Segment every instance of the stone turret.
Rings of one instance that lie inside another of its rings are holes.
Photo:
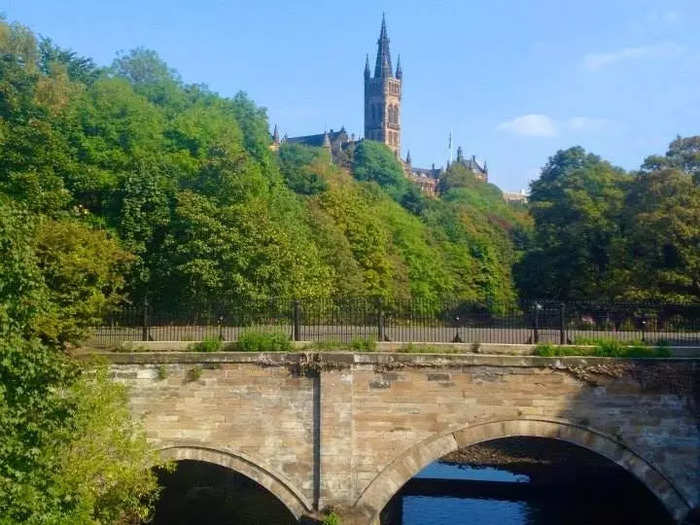
[[[386,144],[398,157],[400,150],[400,111],[402,80],[402,72],[400,64],[397,64],[396,77],[393,73],[386,20],[383,14],[379,38],[377,42],[377,55],[375,64],[374,77],[369,76],[369,61],[366,57],[364,76],[365,98],[365,138]]]

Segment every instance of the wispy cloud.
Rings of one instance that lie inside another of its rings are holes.
[[[629,47],[609,52],[586,54],[583,59],[583,66],[590,71],[596,71],[601,69],[624,61],[666,58],[679,55],[683,52],[684,48],[676,43],[670,42],[666,42],[652,45],[635,47]]]
[[[527,114],[502,123],[498,125],[498,129],[508,131],[518,135],[537,137],[555,137],[558,133],[557,126],[554,120],[547,115],[539,114]]]
[[[561,120],[557,120],[547,115],[541,114],[526,114],[501,123],[497,127],[497,129],[522,136],[535,137],[555,137],[564,132],[578,133],[585,132],[600,132],[609,129],[614,125],[614,121],[609,119],[580,116],[573,117]]]

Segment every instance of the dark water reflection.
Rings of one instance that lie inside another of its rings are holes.
[[[382,517],[382,525],[453,525],[457,524],[500,525],[624,525],[661,525],[672,522],[656,498],[634,478],[621,469],[604,471],[598,479],[581,479],[577,482],[540,487],[532,484],[529,476],[499,468],[476,468],[450,463],[434,462],[408,482],[388,505]],[[296,522],[281,502],[252,480],[222,467],[194,461],[181,461],[175,473],[162,475],[161,480],[166,487],[158,504],[154,524],[159,525],[290,525]]]
[[[565,524],[580,525],[599,524],[660,525],[672,522],[658,500],[643,486],[624,471],[609,473],[597,480],[589,479],[584,483],[532,489],[525,476],[494,468],[474,469],[460,465],[435,462],[413,479],[431,480],[406,486],[390,504],[394,507],[393,517],[382,521],[383,525],[453,525],[457,524],[502,525],[558,525]],[[460,480],[479,480],[474,484],[467,483],[453,489],[458,493],[445,494],[445,490],[441,485],[439,494],[420,494],[416,492],[432,492],[433,478]],[[512,490],[501,490],[503,482],[512,482]],[[498,490],[493,490],[488,481],[497,482]],[[495,492],[497,496],[483,496]]]
[[[159,475],[161,483],[165,488],[157,505],[153,524],[158,525],[291,525],[297,522],[291,514],[279,500],[264,488],[248,478],[223,467],[196,461],[180,461],[174,473]]]

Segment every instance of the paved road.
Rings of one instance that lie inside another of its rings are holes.
[[[480,343],[526,344],[534,341],[532,328],[490,328],[423,326],[386,327],[385,339],[389,341],[404,342],[453,342]],[[294,330],[288,323],[277,325],[260,325],[248,327],[188,326],[154,326],[149,329],[149,339],[155,341],[194,341],[220,337],[228,341],[235,341],[241,333],[249,330],[282,332],[291,336]],[[581,342],[582,339],[597,339],[606,338],[624,341],[635,341],[644,340],[652,344],[664,342],[674,345],[700,345],[700,331],[686,332],[675,331],[644,333],[638,330],[620,331],[598,330],[567,330],[566,339],[568,343]],[[337,326],[300,326],[300,339],[308,341],[335,341],[348,342],[357,338],[378,338],[378,330],[376,326]],[[138,341],[143,339],[143,329],[139,327],[100,327],[88,343],[108,345],[117,344],[123,341]],[[560,333],[558,329],[539,329],[539,343],[560,343]]]

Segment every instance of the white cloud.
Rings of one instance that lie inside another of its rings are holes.
[[[615,122],[609,119],[581,116],[577,116],[561,120],[557,120],[547,115],[541,114],[526,114],[504,122],[498,125],[497,129],[518,135],[532,137],[554,137],[566,132],[576,133],[589,132],[598,132],[607,131],[615,126]]]
[[[502,123],[498,125],[498,129],[508,131],[518,135],[537,137],[553,137],[558,135],[557,123],[547,115],[539,114],[527,114]]]
[[[590,53],[585,55],[583,59],[583,65],[587,70],[596,71],[614,64],[630,60],[636,60],[666,58],[679,55],[684,50],[680,45],[670,42],[637,47],[629,47],[614,51],[602,53]]]

